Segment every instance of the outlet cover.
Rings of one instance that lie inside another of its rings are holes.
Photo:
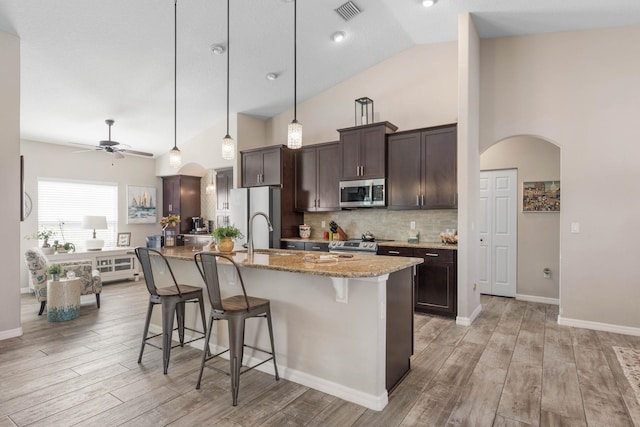
[[[326,221],[321,221],[321,228],[324,228],[322,229],[326,228]]]
[[[411,230],[415,230],[416,225],[415,221],[410,221],[410,228]]]

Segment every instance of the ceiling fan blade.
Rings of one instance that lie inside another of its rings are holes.
[[[121,159],[125,157],[125,156],[118,151],[113,151],[113,154],[116,159]]]
[[[151,153],[143,152],[134,150],[124,149],[119,149],[118,152],[137,155],[141,156],[152,157],[153,157],[153,154]]]
[[[89,148],[85,150],[74,151],[71,153],[82,153],[87,152],[102,151],[98,148]]]

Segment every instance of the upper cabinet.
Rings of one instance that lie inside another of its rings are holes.
[[[392,135],[388,137],[387,158],[388,162],[387,187],[388,207],[394,209],[438,209],[457,208],[457,138],[456,125],[452,124]]]
[[[295,153],[295,211],[340,211],[339,196],[340,162],[340,147],[338,142],[320,144],[303,147]]]
[[[225,211],[230,209],[229,202],[229,193],[233,186],[233,168],[226,168],[222,169],[216,169],[216,211]]]
[[[191,232],[192,226],[192,217],[199,217],[201,214],[201,196],[200,177],[183,175],[175,175],[171,176],[163,177],[163,216],[167,216],[173,214],[180,216],[180,222],[177,231],[178,234]]]
[[[373,178],[386,178],[386,135],[397,130],[396,126],[388,122],[381,122],[368,125],[342,129],[337,130],[340,134],[340,143],[341,165],[340,178],[343,180]]]
[[[241,153],[242,159],[242,186],[246,187],[282,185],[283,168],[289,167],[293,170],[293,154],[285,147],[280,145],[269,147],[244,151]],[[287,165],[282,161],[291,158],[291,164]]]

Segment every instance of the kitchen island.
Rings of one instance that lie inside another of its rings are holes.
[[[410,369],[409,361],[413,345],[413,292],[414,266],[423,262],[421,258],[355,256],[348,258],[316,258],[316,262],[305,261],[305,256],[319,254],[276,249],[258,250],[250,257],[244,252],[233,253],[234,261],[239,265],[249,295],[270,299],[271,305],[277,361],[281,377],[375,410],[382,410],[388,402],[388,392],[398,384]],[[180,283],[205,286],[193,262],[194,253],[189,246],[162,249]],[[251,345],[268,348],[268,332],[263,320],[252,320],[246,324],[245,342]],[[220,275],[223,297],[242,293],[232,265],[221,263]],[[226,322],[217,322],[211,341],[212,345],[227,346]],[[189,311],[186,320],[189,327],[199,325],[195,311]],[[245,349],[245,364],[253,364],[256,360],[250,349]],[[272,373],[273,367],[267,363],[257,369]],[[152,319],[156,330],[160,330],[160,317]]]

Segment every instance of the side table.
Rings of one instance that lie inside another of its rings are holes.
[[[82,289],[82,280],[78,278],[69,279],[67,278],[61,278],[57,281],[51,280],[47,280],[47,320],[50,322],[57,322],[75,319],[79,316],[81,291]]]

